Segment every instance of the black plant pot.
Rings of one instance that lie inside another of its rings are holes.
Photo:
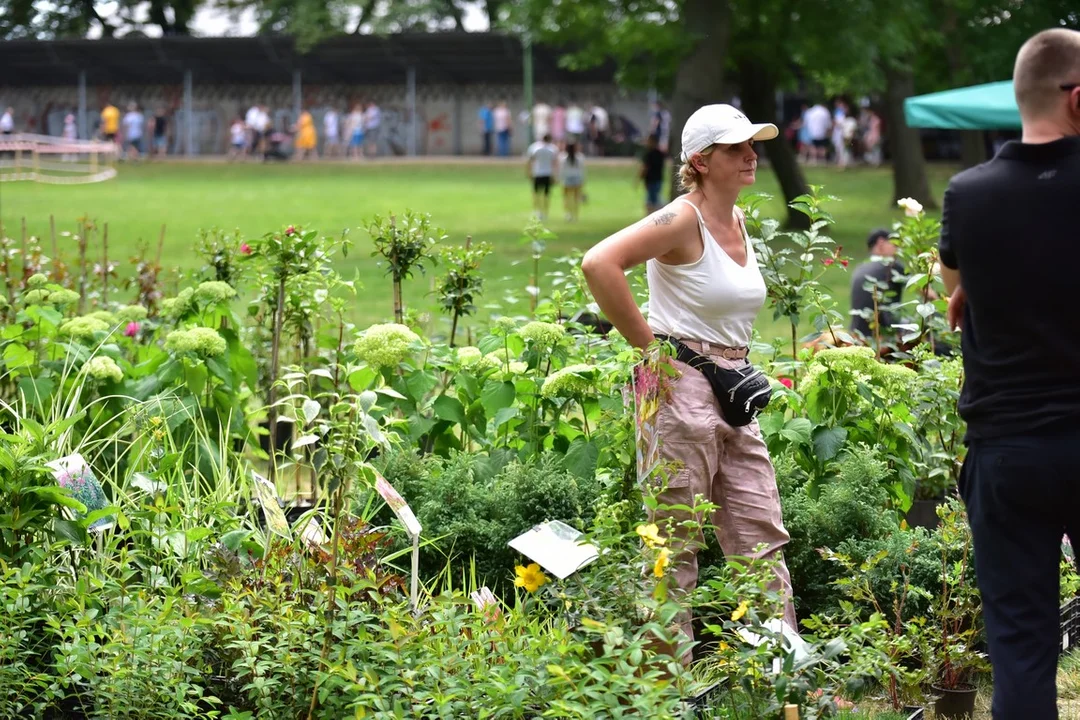
[[[921,706],[903,706],[902,713],[907,720],[925,720],[925,708]]]
[[[975,704],[977,693],[977,688],[970,685],[961,685],[956,688],[943,688],[933,684],[932,691],[940,697],[935,704],[935,714],[941,720],[973,720]]]
[[[905,517],[908,526],[912,528],[917,527],[925,528],[929,530],[933,530],[938,527],[940,520],[937,515],[936,511],[939,506],[944,503],[944,499],[936,499],[915,500]]]
[[[276,424],[277,428],[277,434],[275,444],[275,453],[280,453],[287,454],[290,452],[291,444],[293,438],[294,426],[293,422],[278,420]],[[260,422],[260,426],[266,433],[260,433],[259,438],[260,446],[265,453],[270,454],[270,438],[269,431],[270,425],[269,420],[264,420]]]

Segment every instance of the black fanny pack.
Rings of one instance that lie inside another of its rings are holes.
[[[750,424],[769,403],[772,390],[768,377],[747,360],[744,365],[730,369],[722,367],[709,358],[693,351],[682,342],[665,335],[657,335],[658,339],[672,344],[676,350],[676,359],[701,372],[709,382],[718,401],[726,422],[735,428]]]

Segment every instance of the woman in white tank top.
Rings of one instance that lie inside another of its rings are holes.
[[[643,220],[603,240],[586,254],[581,267],[601,311],[631,344],[645,350],[660,333],[680,340],[694,351],[729,369],[746,365],[753,320],[764,305],[766,290],[737,200],[740,190],[755,183],[757,162],[753,141],[774,139],[779,133],[773,124],[753,124],[731,105],[708,105],[693,113],[683,129],[680,180],[687,193]],[[700,371],[672,359],[678,372],[655,418],[662,459],[671,470],[658,483],[658,509],[651,515],[671,541],[674,580],[680,590],[689,591],[697,585],[697,552],[704,542],[701,534],[678,527],[689,515],[670,508],[680,505],[694,507],[697,494],[718,507],[711,517],[696,517],[702,525],[712,525],[725,555],[776,560],[774,586],[786,596],[783,621],[795,632],[797,628],[789,576],[781,551],[790,538],[783,524],[774,470],[756,421],[736,428],[726,422],[709,382]],[[625,277],[626,269],[645,263],[649,290],[648,321],[640,312]],[[683,632],[694,639],[688,611],[680,619]]]

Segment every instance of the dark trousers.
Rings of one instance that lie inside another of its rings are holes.
[[[1056,673],[1060,647],[1059,569],[1062,536],[1067,533],[1075,548],[1080,540],[1080,485],[1077,481],[1077,469],[1080,465],[1080,427],[1035,434],[972,441],[959,485],[972,528],[977,580],[981,597],[994,683],[992,717],[996,720],[1057,720]]]
[[[493,133],[489,131],[483,133],[483,155],[488,156],[492,155],[492,139]]]

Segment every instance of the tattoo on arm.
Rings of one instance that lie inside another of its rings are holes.
[[[652,223],[654,226],[670,225],[676,217],[676,213],[668,211],[666,212],[659,213],[653,216]]]

